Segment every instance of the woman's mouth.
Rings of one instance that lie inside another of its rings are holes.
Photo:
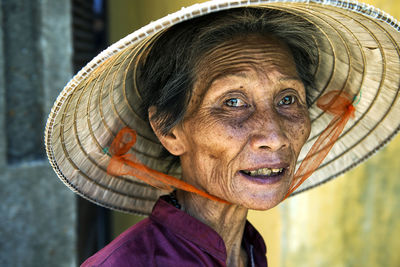
[[[286,169],[284,168],[259,168],[261,169],[249,170],[242,170],[238,172],[243,175],[246,178],[255,182],[265,184],[273,184],[281,180],[284,175]]]
[[[283,172],[284,168],[275,169],[267,168],[259,168],[261,169],[253,170],[248,170],[250,171],[245,170],[241,171],[247,175],[254,177],[263,176],[274,176],[278,175]]]

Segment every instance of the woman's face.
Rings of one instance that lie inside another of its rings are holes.
[[[310,133],[310,123],[306,101],[306,94],[304,86],[297,73],[294,61],[287,47],[274,37],[249,36],[233,40],[216,48],[205,56],[198,65],[197,79],[187,113],[181,125],[174,129],[174,133],[183,150],[180,154],[183,180],[209,193],[234,204],[238,204],[248,208],[264,210],[274,207],[283,199],[293,178],[297,158]]]

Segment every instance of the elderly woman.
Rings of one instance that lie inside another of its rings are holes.
[[[392,137],[400,122],[389,113],[380,117],[373,116],[372,99],[378,99],[383,90],[390,101],[398,87],[398,53],[393,49],[399,36],[388,23],[379,21],[381,44],[366,25],[377,23],[361,5],[347,3],[337,7],[296,1],[285,3],[258,4],[230,1],[196,5],[160,20],[116,43],[89,63],[66,87],[54,106],[47,125],[46,145],[50,161],[60,178],[76,192],[98,204],[124,211],[147,214],[159,196],[169,191],[173,193],[159,197],[149,217],[131,228],[83,264],[89,266],[267,266],[266,249],[262,238],[246,219],[248,209],[267,210],[277,205],[293,192],[300,192],[346,171],[370,155],[373,150]],[[375,72],[388,65],[385,73],[397,76],[397,81],[387,83]],[[357,147],[365,139],[364,132],[381,136],[375,143]],[[399,109],[399,103],[381,102],[379,109]],[[393,62],[386,62],[385,52],[397,56]],[[392,126],[381,127],[378,122],[391,119]],[[349,119],[356,115],[356,119],[340,136]],[[371,68],[366,62],[377,60],[377,66]],[[383,21],[389,17],[375,10]],[[326,157],[336,141],[339,145]],[[396,34],[390,43],[389,33]],[[368,54],[364,46],[375,52]],[[353,31],[346,29],[353,24]]]

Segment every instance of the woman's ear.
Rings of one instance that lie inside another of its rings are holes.
[[[152,106],[148,109],[149,121],[151,126],[154,132],[161,143],[172,155],[176,156],[180,156],[186,152],[186,141],[183,129],[179,126],[174,127],[168,134],[164,135],[161,130],[159,126],[155,121],[151,119],[153,115],[156,111],[156,107]]]

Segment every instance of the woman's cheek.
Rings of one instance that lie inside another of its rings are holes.
[[[236,143],[244,138],[246,132],[249,126],[246,119],[244,119],[242,114],[226,114],[222,112],[216,113],[211,112],[206,115],[199,116],[195,119],[196,123],[194,123],[195,126],[192,132],[195,133],[197,139],[199,143],[208,144],[212,148],[216,148],[220,147],[222,151],[226,151],[226,146],[232,147],[238,144]]]
[[[303,112],[302,116],[297,116],[295,120],[292,120],[288,121],[287,126],[285,127],[288,134],[288,137],[292,140],[294,140],[294,145],[297,147],[296,152],[299,153],[301,149],[307,140],[310,134],[311,125],[309,117],[307,112]]]
[[[226,194],[227,180],[227,174],[230,171],[227,169],[229,160],[225,156],[220,148],[210,144],[210,146],[206,146],[198,147],[199,148],[196,153],[192,156],[191,171],[192,171],[198,174],[196,175],[200,181],[196,181],[200,184],[200,186],[210,193],[218,193],[219,196]]]

